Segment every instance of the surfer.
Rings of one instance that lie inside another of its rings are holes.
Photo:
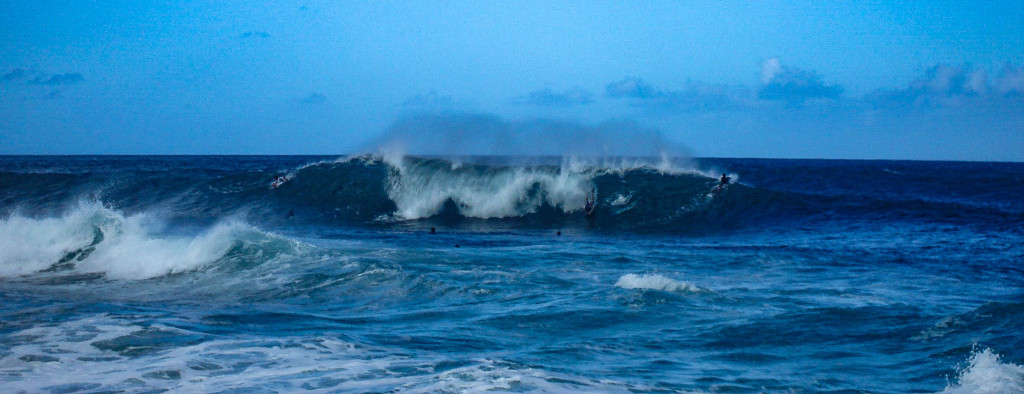
[[[717,192],[723,190],[730,182],[730,177],[723,173],[720,179],[719,183],[713,190],[713,192]]]
[[[595,207],[595,201],[591,198],[591,194],[589,192],[586,197],[586,203],[585,201],[584,211],[585,215],[589,216],[593,214]]]
[[[274,189],[278,187],[287,181],[287,178],[283,176],[279,176],[272,182],[271,187],[271,189]]]

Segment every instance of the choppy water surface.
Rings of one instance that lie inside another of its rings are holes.
[[[1024,165],[999,163],[743,160],[649,161],[630,159],[586,161],[547,158],[279,157],[0,157],[0,390],[7,391],[299,391],[585,391],[615,392],[712,391],[1024,392]],[[588,193],[597,194],[596,216],[584,217],[581,209]],[[710,192],[722,172],[735,181],[719,193]]]

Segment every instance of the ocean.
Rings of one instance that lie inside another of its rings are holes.
[[[243,156],[0,156],[0,392],[480,392],[1024,392],[1024,163],[727,159],[500,157],[431,157],[369,155],[348,157]],[[589,194],[597,201],[593,216],[582,213]],[[732,178],[728,186],[713,192],[722,173]]]

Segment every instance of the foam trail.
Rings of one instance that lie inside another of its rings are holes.
[[[647,274],[641,275],[631,274],[627,274],[620,277],[614,286],[626,289],[642,289],[659,290],[669,292],[699,292],[703,290],[695,285],[686,282],[674,280],[657,274]]]
[[[554,392],[630,392],[630,387],[622,383],[561,374],[495,360],[474,360],[468,365],[453,369],[437,368],[445,359],[428,357],[413,358],[354,343],[329,335],[279,337],[267,342],[245,338],[211,338],[199,333],[160,324],[145,324],[110,315],[92,315],[81,319],[22,330],[11,335],[22,339],[8,349],[9,356],[0,358],[0,376],[5,376],[5,388],[26,392],[117,391],[155,391],[208,392],[265,390],[268,386],[282,391],[353,392],[389,392],[398,391],[419,393],[507,391]],[[161,342],[150,348],[140,349],[135,344],[153,336],[187,339],[176,347]],[[238,365],[251,366],[232,370]]]
[[[987,348],[980,351],[974,350],[968,360],[969,365],[958,373],[956,383],[947,387],[942,393],[1024,393],[1024,367],[1009,362],[1003,363],[999,355]]]

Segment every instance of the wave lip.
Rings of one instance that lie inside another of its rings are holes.
[[[620,277],[615,284],[616,287],[627,289],[658,290],[668,292],[700,292],[705,290],[688,282],[674,280],[658,274],[645,274],[641,275],[631,274],[627,274]]]
[[[591,174],[548,168],[491,167],[471,165],[460,165],[440,160],[428,160],[416,161],[403,158],[389,163],[388,195],[397,207],[397,215],[409,220],[433,216],[440,212],[448,201],[454,202],[461,214],[467,217],[484,219],[514,217],[534,213],[545,204],[568,212],[577,210],[591,186]]]

